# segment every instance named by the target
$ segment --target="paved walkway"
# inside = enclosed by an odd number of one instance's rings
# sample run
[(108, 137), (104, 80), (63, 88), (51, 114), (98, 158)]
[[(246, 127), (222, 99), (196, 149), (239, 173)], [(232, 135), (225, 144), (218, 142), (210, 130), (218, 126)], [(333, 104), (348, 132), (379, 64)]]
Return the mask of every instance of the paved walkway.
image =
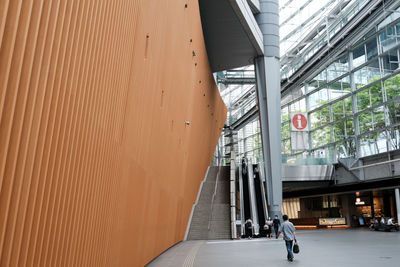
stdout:
[(367, 230), (333, 229), (331, 230), (302, 230), (297, 232), (300, 249), (300, 254), (295, 255), (295, 262), (287, 262), (286, 257), (286, 251), (283, 240), (269, 239), (264, 238), (248, 240), (202, 241), (190, 241), (182, 242), (171, 248), (150, 263), (148, 267), (176, 267), (180, 266), (187, 267), (220, 267), (224, 266), (235, 267), (246, 267), (269, 266), (275, 267), (286, 266), (306, 267), (355, 266), (369, 267), (388, 266), (394, 267), (400, 266), (400, 232), (375, 232)]

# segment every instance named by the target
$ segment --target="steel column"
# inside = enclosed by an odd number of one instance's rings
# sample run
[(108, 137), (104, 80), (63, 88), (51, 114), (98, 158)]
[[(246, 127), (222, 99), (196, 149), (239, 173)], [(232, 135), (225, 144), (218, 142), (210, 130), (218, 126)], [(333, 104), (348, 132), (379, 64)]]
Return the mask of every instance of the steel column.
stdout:
[(262, 138), (264, 162), (265, 162), (265, 177), (267, 182), (268, 198), (270, 200), (268, 209), (271, 217), (276, 215), (281, 216), (282, 194), (282, 179), (281, 168), (282, 164), (281, 155), (281, 116), (280, 72), (279, 49), (279, 0), (260, 0), (260, 12), (256, 18), (259, 26), (263, 35), (264, 49), (264, 55), (255, 59), (256, 80), (260, 122)]

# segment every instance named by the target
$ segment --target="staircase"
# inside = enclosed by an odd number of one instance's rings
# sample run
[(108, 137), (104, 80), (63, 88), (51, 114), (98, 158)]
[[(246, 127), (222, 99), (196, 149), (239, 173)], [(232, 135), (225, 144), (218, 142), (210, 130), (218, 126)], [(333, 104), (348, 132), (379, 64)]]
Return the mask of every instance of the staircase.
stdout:
[(214, 201), (212, 209), (212, 214), (210, 224), (210, 229), (208, 235), (208, 240), (219, 239), (231, 239), (230, 213), (230, 166), (225, 166), (221, 167), (221, 171), (217, 187), (217, 192)]
[[(221, 167), (221, 171), (214, 200), (213, 206), (211, 209), (212, 198), (215, 188), (216, 179), (218, 171), (218, 167), (211, 167), (203, 184), (198, 202), (195, 206), (187, 239), (190, 240), (226, 239), (230, 239), (231, 232), (230, 225), (230, 182), (229, 184), (230, 166), (225, 166)], [(210, 222), (210, 230), (208, 228)], [(212, 217), (210, 215), (212, 211)]]

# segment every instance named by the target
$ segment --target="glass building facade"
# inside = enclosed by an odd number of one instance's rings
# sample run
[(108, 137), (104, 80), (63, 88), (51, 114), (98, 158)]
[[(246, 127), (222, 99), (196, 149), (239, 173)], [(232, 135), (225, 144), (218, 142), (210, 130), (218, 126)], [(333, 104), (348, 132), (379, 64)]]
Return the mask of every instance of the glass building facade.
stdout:
[[(282, 97), (281, 110), (283, 164), (328, 164), (337, 162), (341, 158), (359, 158), (400, 149), (400, 71), (399, 67), (400, 45), (400, 8), (387, 13), (385, 18), (372, 25), (366, 34), (353, 45), (346, 47), (339, 55), (333, 58), (328, 55), (320, 59), (324, 63), (314, 70), (312, 75), (302, 78), (303, 82), (297, 86), (291, 86)], [(230, 142), (237, 143), (236, 149), (238, 158), (245, 156), (250, 158), (255, 162), (262, 160), (260, 128), (257, 116), (234, 133)], [(228, 93), (223, 97), (229, 108), (229, 120), (227, 124), (231, 125), (247, 112), (257, 105), (255, 87), (247, 85), (247, 89), (237, 94), (235, 101), (227, 103)], [(290, 127), (290, 113), (305, 112), (309, 120), (308, 149), (295, 150), (292, 143)], [(345, 21), (356, 14), (355, 9), (344, 8), (336, 20), (336, 24), (332, 22), (331, 26), (326, 28), (326, 37), (320, 39), (329, 42), (329, 30), (334, 24), (343, 27)], [(283, 64), (282, 79), (286, 79), (289, 73), (296, 70), (296, 64), (290, 64), (291, 71), (286, 71), (288, 65)], [(350, 5), (356, 5), (359, 9), (368, 1), (351, 1)], [(302, 53), (302, 58), (296, 60), (306, 60), (306, 54)]]

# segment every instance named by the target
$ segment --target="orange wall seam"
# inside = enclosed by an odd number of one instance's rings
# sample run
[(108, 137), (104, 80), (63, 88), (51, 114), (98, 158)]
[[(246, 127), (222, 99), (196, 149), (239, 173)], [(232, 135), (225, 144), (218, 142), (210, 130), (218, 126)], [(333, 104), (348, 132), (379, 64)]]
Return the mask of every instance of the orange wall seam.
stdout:
[(143, 266), (165, 250), (183, 239), (193, 203), (212, 156), (226, 118), (227, 110), (220, 96), (210, 69), (205, 47), (197, 1), (181, 0), (170, 1), (142, 0), (99, 1), (94, 0), (4, 0), (0, 2), (0, 266)]

